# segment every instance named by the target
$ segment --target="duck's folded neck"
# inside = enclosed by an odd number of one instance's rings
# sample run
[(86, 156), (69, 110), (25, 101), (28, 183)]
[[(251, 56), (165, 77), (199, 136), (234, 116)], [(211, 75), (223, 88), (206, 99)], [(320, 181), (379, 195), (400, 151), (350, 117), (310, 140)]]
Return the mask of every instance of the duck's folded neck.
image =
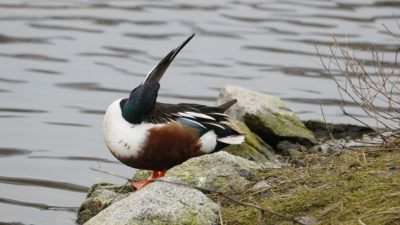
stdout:
[(130, 97), (121, 101), (121, 105), (122, 115), (124, 119), (131, 123), (136, 124), (141, 123), (144, 119), (153, 109), (156, 102), (157, 97), (159, 88), (160, 88), (160, 84), (156, 81), (149, 81), (144, 83), (136, 88), (130, 93)]

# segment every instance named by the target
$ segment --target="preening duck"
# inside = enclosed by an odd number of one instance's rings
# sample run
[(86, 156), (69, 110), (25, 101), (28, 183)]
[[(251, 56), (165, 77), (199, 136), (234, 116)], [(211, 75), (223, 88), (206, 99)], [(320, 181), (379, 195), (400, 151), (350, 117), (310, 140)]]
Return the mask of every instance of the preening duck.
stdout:
[(126, 165), (135, 168), (153, 171), (150, 180), (130, 183), (138, 189), (160, 177), (164, 176), (167, 170), (193, 157), (216, 152), (229, 145), (241, 144), (244, 140), (244, 136), (233, 129), (228, 122), (229, 117), (224, 112), (237, 101), (232, 100), (216, 107), (190, 103), (170, 104), (156, 102), (157, 97), (160, 86), (159, 82), (170, 64), (181, 50), (194, 36), (193, 34), (180, 45), (167, 54), (147, 75), (141, 84), (132, 90), (128, 98), (122, 98), (115, 101), (106, 109), (103, 125), (103, 131), (106, 144), (111, 153), (120, 161)]

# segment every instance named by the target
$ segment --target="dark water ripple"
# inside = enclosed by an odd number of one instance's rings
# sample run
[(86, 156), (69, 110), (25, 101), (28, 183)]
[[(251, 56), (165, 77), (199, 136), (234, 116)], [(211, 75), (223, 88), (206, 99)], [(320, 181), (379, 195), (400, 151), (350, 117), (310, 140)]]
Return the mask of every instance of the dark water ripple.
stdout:
[(0, 225), (26, 225), (24, 223), (16, 222), (1, 222), (0, 220)]
[(7, 83), (15, 84), (22, 83), (26, 83), (26, 81), (22, 80), (13, 79), (3, 78), (0, 77), (0, 82)]
[(95, 57), (110, 57), (123, 58), (127, 58), (127, 55), (123, 54), (118, 54), (104, 53), (88, 52), (83, 52), (81, 53), (77, 53), (78, 56), (82, 56)]
[(110, 68), (115, 72), (116, 72), (127, 75), (140, 77), (143, 78), (143, 74), (137, 73), (135, 73), (126, 69), (122, 68), (120, 68), (112, 64), (103, 62), (95, 62), (96, 65), (99, 65)]
[(29, 155), (32, 151), (24, 149), (10, 148), (4, 148), (0, 147), (0, 157), (10, 157), (14, 156)]
[(104, 46), (101, 48), (115, 52), (123, 53), (128, 54), (138, 55), (142, 55), (146, 56), (146, 52), (145, 52), (141, 50), (129, 48), (121, 47), (108, 46)]
[(36, 186), (50, 188), (64, 190), (75, 192), (86, 192), (90, 189), (89, 188), (84, 186), (70, 183), (66, 182), (62, 182), (47, 180), (42, 179), (24, 178), (8, 177), (0, 176), (0, 183), (6, 184), (10, 184), (28, 186)]
[[(91, 157), (73, 156), (57, 157), (53, 156), (30, 156), (27, 158), (38, 159), (53, 159), (64, 160), (81, 161), (90, 161), (108, 163), (119, 163), (116, 161), (110, 160), (102, 158), (95, 157)], [(1, 151), (0, 153), (1, 154)], [(0, 156), (1, 158), (1, 155)]]
[(60, 26), (55, 25), (51, 25), (37, 24), (33, 23), (29, 25), (30, 27), (38, 29), (46, 29), (55, 30), (72, 31), (80, 32), (93, 33), (102, 33), (102, 31), (97, 29), (80, 28), (74, 27), (64, 26), (60, 25)]
[(36, 73), (51, 75), (62, 75), (62, 73), (57, 71), (55, 71), (44, 69), (27, 68), (26, 68), (25, 71), (28, 71)]
[(14, 108), (1, 108), (0, 106), (0, 112), (4, 112), (19, 113), (46, 113), (49, 112), (44, 110), (30, 109)]
[(57, 206), (53, 206), (42, 203), (37, 203), (29, 202), (14, 200), (15, 199), (0, 198), (0, 203), (2, 203), (26, 207), (30, 207), (42, 210), (48, 210), (63, 211), (72, 212), (76, 213), (78, 211), (78, 207), (71, 207)]
[(14, 37), (0, 34), (0, 44), (15, 43), (34, 43), (39, 44), (44, 43), (48, 43), (48, 40), (45, 38), (32, 38)]
[(160, 33), (154, 34), (149, 34), (131, 33), (124, 33), (123, 35), (127, 37), (130, 37), (142, 39), (147, 39), (145, 40), (152, 39), (156, 40), (158, 39), (163, 40), (168, 39), (174, 37), (182, 36), (185, 34), (181, 33), (173, 33), (167, 34), (169, 33), (163, 34), (158, 34)]
[(0, 53), (0, 56), (5, 57), (9, 57), (18, 59), (33, 60), (38, 61), (55, 62), (59, 62), (64, 63), (69, 61), (69, 60), (61, 58), (53, 57), (45, 55), (30, 53), (22, 53), (12, 54)]
[(47, 121), (48, 122), (44, 122), (44, 123), (57, 126), (64, 126), (79, 127), (91, 127), (90, 125), (75, 123), (58, 122), (53, 122)]
[(102, 87), (100, 84), (91, 82), (85, 82), (83, 83), (61, 83), (55, 84), (56, 86), (64, 88), (79, 90), (92, 91), (108, 92), (123, 93), (128, 93), (131, 91), (129, 90), (125, 90), (112, 88)]

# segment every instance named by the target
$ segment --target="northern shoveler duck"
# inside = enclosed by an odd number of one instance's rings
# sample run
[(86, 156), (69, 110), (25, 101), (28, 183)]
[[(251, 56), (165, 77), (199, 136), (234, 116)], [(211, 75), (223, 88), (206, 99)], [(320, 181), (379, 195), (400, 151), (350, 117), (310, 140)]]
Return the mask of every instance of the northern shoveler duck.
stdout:
[(159, 82), (170, 64), (184, 46), (193, 38), (194, 34), (164, 57), (147, 75), (142, 83), (130, 92), (129, 98), (122, 98), (115, 101), (106, 110), (103, 126), (105, 141), (108, 148), (117, 159), (128, 166), (135, 168), (153, 171), (150, 179), (146, 181), (136, 182), (130, 184), (138, 189), (158, 178), (164, 176), (167, 170), (193, 157), (216, 152), (231, 144), (241, 144), (244, 140), (244, 136), (240, 134), (229, 126), (228, 117), (224, 112), (237, 101), (234, 99), (219, 106), (213, 107), (191, 103), (169, 104), (156, 102), (157, 97), (160, 86)]

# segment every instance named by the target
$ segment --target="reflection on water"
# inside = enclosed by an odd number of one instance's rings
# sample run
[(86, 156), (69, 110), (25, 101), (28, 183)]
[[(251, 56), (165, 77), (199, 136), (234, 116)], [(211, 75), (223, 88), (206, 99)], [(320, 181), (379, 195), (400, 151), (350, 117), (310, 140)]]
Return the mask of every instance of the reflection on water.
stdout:
[[(87, 0), (37, 1), (3, 0), (0, 4), (0, 93), (1, 97), (0, 124), (0, 223), (23, 224), (74, 224), (75, 211), (91, 184), (102, 181), (123, 183), (125, 181), (92, 171), (89, 167), (97, 167), (129, 177), (134, 171), (116, 162), (106, 149), (102, 139), (102, 116), (108, 104), (115, 99), (123, 97), (142, 80), (149, 69), (165, 54), (193, 32), (196, 36), (177, 58), (162, 82), (159, 100), (172, 103), (185, 102), (213, 104), (221, 87), (227, 84), (234, 84), (278, 96), (285, 100), (286, 104), (304, 119), (321, 119), (319, 102), (324, 105), (324, 114), (330, 121), (348, 121), (340, 113), (338, 95), (333, 81), (322, 68), (319, 57), (327, 60), (331, 54), (329, 48), (332, 42), (332, 35), (345, 46), (356, 50), (367, 68), (374, 64), (370, 52), (371, 44), (385, 54), (384, 60), (391, 61), (399, 43), (386, 28), (391, 29), (395, 36), (399, 37), (399, 29), (395, 19), (400, 7), (400, 3), (393, 1), (302, 0), (268, 1), (241, 0), (202, 1), (197, 3), (180, 0), (166, 1)], [(337, 79), (342, 80), (341, 71), (331, 71)], [(348, 107), (354, 107), (353, 103), (347, 102)], [(317, 48), (321, 56), (316, 55)]]

